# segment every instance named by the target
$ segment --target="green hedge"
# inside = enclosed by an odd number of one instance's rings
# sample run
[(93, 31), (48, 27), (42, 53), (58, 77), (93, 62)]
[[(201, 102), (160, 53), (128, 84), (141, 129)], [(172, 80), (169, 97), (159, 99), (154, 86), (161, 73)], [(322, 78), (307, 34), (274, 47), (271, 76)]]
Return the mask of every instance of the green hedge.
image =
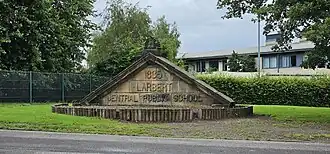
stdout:
[(322, 106), (329, 107), (330, 105), (330, 79), (322, 77), (315, 78), (293, 77), (265, 77), (257, 78), (235, 77), (220, 75), (198, 75), (197, 77), (230, 97), (240, 104), (252, 104), (275, 105), (284, 105), (307, 106), (314, 106), (318, 107)]

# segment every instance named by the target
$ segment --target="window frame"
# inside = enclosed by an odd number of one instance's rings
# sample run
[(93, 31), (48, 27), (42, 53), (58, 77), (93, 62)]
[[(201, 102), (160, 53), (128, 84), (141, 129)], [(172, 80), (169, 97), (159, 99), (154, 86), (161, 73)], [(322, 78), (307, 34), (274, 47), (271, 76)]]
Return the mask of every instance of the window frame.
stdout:
[[(268, 69), (281, 68), (290, 68), (299, 67), (298, 64), (298, 55), (300, 54), (284, 54), (282, 55), (278, 55), (280, 56), (274, 55), (269, 55), (262, 57), (262, 68), (264, 69)], [(273, 57), (275, 60), (275, 67), (273, 66), (271, 67), (271, 60)], [(265, 61), (268, 61), (268, 65), (265, 65)], [(282, 65), (284, 64), (284, 60), (286, 61), (286, 65)], [(292, 61), (293, 59), (294, 61), (294, 62)]]
[[(209, 69), (212, 68), (216, 68), (218, 72), (219, 70), (219, 61), (217, 60), (210, 60), (209, 63)], [(212, 66), (211, 63), (217, 64), (215, 65), (218, 67), (210, 67)]]

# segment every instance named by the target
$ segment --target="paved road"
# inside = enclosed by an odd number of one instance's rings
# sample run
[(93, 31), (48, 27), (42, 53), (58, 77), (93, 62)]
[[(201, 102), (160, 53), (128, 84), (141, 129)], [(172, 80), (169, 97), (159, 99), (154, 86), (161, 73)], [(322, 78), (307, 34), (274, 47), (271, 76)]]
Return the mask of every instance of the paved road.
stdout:
[(330, 144), (300, 143), (267, 142), (253, 141), (240, 141), (218, 140), (177, 139), (152, 138), (148, 137), (134, 137), (120, 136), (98, 135), (74, 134), (40, 132), (14, 131), (0, 130), (0, 153), (25, 154), (33, 153), (36, 154), (55, 154), (62, 153), (77, 154), (88, 153), (92, 154), (101, 153), (110, 153), (115, 154), (119, 153), (136, 154), (150, 154), (148, 153), (167, 154), (186, 153), (193, 154), (242, 154), (282, 154), (330, 154)]

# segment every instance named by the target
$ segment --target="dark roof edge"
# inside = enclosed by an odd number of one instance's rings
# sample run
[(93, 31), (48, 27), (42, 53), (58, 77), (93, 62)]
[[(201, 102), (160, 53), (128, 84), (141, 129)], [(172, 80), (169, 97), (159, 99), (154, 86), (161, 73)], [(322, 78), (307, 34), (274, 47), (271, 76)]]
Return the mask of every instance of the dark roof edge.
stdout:
[[(227, 58), (232, 55), (217, 55), (213, 56), (203, 56), (197, 57), (199, 56), (191, 57), (181, 57), (177, 59), (187, 60), (191, 60), (208, 59), (225, 58)], [(288, 51), (282, 52), (277, 52), (271, 51), (263, 52), (259, 53), (262, 55), (268, 54), (283, 53), (302, 52), (308, 50), (314, 49), (312, 48), (305, 48), (303, 49), (293, 49)], [(252, 52), (254, 53), (242, 53), (244, 54), (237, 53), (240, 55), (255, 55), (259, 54), (257, 52)]]

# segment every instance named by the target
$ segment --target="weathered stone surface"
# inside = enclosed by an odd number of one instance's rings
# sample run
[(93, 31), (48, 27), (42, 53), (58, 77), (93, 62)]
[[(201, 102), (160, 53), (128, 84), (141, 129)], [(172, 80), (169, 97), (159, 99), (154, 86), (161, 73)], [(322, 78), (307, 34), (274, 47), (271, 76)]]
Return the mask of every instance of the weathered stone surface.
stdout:
[(142, 57), (129, 67), (112, 79), (91, 93), (81, 100), (82, 104), (114, 105), (180, 105), (208, 105), (217, 104), (220, 106), (228, 107), (233, 105), (234, 101), (227, 96), (219, 92), (210, 86), (194, 77), (164, 58), (156, 56), (151, 53), (148, 53)]
[(172, 105), (182, 105), (194, 103), (195, 104), (202, 104), (209, 105), (213, 104), (214, 100), (206, 95), (195, 87), (189, 85), (182, 80), (178, 78), (175, 74), (169, 72), (156, 65), (150, 65), (120, 85), (109, 94), (102, 98), (102, 105), (125, 104), (140, 104), (157, 105), (161, 104)]

